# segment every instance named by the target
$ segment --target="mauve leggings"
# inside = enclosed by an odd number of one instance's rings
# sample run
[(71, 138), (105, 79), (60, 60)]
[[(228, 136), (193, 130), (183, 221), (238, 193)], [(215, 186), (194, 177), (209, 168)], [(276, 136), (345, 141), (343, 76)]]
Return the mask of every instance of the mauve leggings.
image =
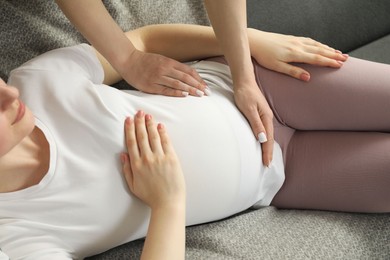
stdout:
[(310, 209), (357, 212), (390, 212), (390, 65), (371, 62), (350, 57), (340, 69), (320, 67), (304, 64), (298, 64), (311, 73), (311, 82), (303, 82), (286, 75), (266, 69), (255, 63), (255, 73), (258, 84), (274, 113), (275, 140), (281, 145), (285, 164), (286, 180), (271, 204), (280, 208)]

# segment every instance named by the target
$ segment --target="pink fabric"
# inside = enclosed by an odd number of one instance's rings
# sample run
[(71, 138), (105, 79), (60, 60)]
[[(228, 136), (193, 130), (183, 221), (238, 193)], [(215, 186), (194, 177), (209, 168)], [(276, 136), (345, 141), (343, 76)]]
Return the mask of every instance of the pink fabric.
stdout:
[(371, 62), (350, 57), (340, 69), (327, 68), (301, 64), (311, 75), (311, 82), (304, 82), (282, 74), (266, 69), (255, 63), (255, 72), (258, 84), (274, 113), (275, 140), (282, 146), (285, 165), (286, 181), (271, 204), (281, 208), (291, 208), (359, 212), (390, 212), (390, 65)]
[(311, 81), (306, 83), (255, 65), (255, 69), (257, 80), (275, 115), (275, 140), (281, 144), (284, 153), (286, 180), (282, 188), (271, 203), (279, 208), (290, 208), (313, 209), (358, 212), (390, 212), (390, 65), (371, 62), (350, 57), (341, 69), (326, 68), (299, 64), (311, 73)]

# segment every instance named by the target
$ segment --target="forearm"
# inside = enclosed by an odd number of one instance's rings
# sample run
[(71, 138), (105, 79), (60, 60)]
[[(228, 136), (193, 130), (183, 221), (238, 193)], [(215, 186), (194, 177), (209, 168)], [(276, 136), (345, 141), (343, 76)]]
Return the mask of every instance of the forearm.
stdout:
[(137, 49), (146, 52), (160, 54), (182, 62), (205, 58), (208, 57), (222, 55), (222, 51), (211, 27), (207, 26), (192, 25), (186, 24), (166, 24), (162, 25), (152, 25), (143, 27), (126, 33), (127, 37), (132, 41)]
[(246, 10), (246, 0), (205, 0), (205, 3), (209, 17), (221, 48), (229, 64), (232, 73), (233, 81), (241, 83), (247, 81), (248, 78), (253, 78), (252, 67), (247, 31)]
[[(166, 24), (162, 25), (153, 25), (142, 27), (138, 29), (126, 32), (126, 36), (131, 40), (135, 48), (141, 51), (160, 54), (182, 62), (223, 55), (223, 53), (214, 32), (212, 28), (208, 26), (204, 26), (183, 24)], [(105, 84), (113, 84), (121, 79), (120, 75), (116, 72), (103, 56), (99, 54), (97, 54), (103, 66), (105, 73)], [(249, 37), (251, 43), (256, 40), (261, 32), (252, 29), (248, 29)]]
[[(159, 54), (182, 62), (200, 59), (208, 57), (222, 55), (222, 52), (218, 44), (217, 40), (211, 27), (205, 26), (182, 24), (165, 24), (163, 25), (151, 25), (139, 28), (125, 33), (125, 36), (130, 39), (136, 49), (140, 51)], [(116, 83), (122, 79), (118, 72), (97, 49), (97, 56), (104, 70), (105, 77), (104, 84), (110, 85)]]
[(177, 206), (177, 207), (157, 209), (152, 211), (150, 223), (142, 254), (141, 259), (145, 260), (162, 259), (185, 259), (185, 206)]
[[(125, 35), (122, 30), (112, 18), (101, 1), (99, 0), (55, 0), (64, 13), (73, 24), (81, 33), (116, 69), (120, 68), (126, 61), (125, 59), (130, 56), (131, 52), (135, 49), (133, 45)], [(107, 44), (108, 40), (112, 44)]]

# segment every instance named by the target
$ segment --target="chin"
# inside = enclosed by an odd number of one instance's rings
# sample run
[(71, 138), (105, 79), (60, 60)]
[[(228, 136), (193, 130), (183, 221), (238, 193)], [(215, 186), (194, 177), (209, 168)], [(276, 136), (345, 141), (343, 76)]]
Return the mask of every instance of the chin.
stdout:
[(23, 126), (26, 130), (26, 136), (30, 134), (34, 130), (35, 126), (35, 118), (32, 112), (27, 107), (26, 110), (24, 118)]

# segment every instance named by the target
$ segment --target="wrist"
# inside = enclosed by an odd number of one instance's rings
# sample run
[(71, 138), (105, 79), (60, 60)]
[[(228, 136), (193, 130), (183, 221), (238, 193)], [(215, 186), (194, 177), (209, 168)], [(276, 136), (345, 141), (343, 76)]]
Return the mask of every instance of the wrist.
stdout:
[(253, 70), (253, 65), (251, 61), (249, 65), (248, 65), (244, 68), (237, 71), (232, 71), (232, 77), (234, 89), (235, 90), (242, 88), (245, 88), (251, 86), (257, 86), (257, 84)]
[(127, 45), (126, 48), (124, 45), (120, 51), (116, 51), (112, 53), (109, 55), (110, 59), (109, 61), (112, 65), (118, 72), (119, 74), (123, 75), (123, 73), (121, 72), (128, 71), (129, 71), (133, 65), (135, 60), (137, 59), (139, 55), (138, 50), (134, 48), (135, 47), (131, 45)]
[(178, 214), (180, 215), (185, 213), (185, 204), (184, 200), (182, 203), (181, 201), (179, 202), (159, 203), (159, 204), (151, 206), (151, 208), (152, 212), (156, 213), (160, 213), (163, 212), (169, 214)]
[(139, 51), (135, 49), (132, 50), (127, 50), (124, 54), (116, 56), (113, 59), (112, 65), (122, 78), (126, 80), (130, 85), (134, 86), (134, 80), (132, 76), (131, 77), (131, 72), (135, 70), (133, 68), (136, 64), (140, 62), (136, 61), (140, 59), (140, 51)]

